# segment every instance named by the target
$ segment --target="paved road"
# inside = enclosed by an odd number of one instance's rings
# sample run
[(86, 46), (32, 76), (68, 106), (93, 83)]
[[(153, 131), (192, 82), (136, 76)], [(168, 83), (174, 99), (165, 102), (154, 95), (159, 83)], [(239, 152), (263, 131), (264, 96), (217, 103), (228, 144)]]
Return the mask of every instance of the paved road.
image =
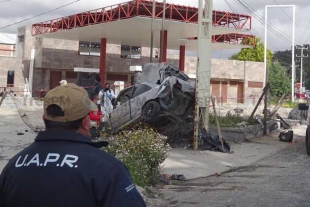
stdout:
[(167, 186), (161, 190), (169, 199), (170, 206), (177, 206), (188, 207), (186, 206), (205, 207), (209, 206), (216, 207), (256, 207), (260, 206), (287, 207), (310, 207), (310, 158), (306, 154), (304, 142), (300, 142), (287, 148), (274, 155), (265, 158), (249, 166), (241, 167), (231, 170), (218, 177), (214, 176), (210, 177), (187, 181), (184, 183), (173, 186)]

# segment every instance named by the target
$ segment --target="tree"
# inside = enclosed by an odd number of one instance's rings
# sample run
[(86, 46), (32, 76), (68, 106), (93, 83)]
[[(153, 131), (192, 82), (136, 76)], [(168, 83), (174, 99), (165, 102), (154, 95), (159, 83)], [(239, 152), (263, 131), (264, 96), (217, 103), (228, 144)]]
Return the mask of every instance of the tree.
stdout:
[(277, 62), (273, 62), (268, 69), (268, 79), (270, 86), (270, 95), (273, 97), (279, 97), (286, 93), (286, 95), (290, 92), (291, 88), (291, 81), (289, 76), (287, 76), (287, 70), (285, 67), (281, 66), (281, 64)]
[[(264, 62), (264, 43), (261, 42), (260, 38), (248, 38), (250, 39), (246, 39), (240, 44), (247, 44), (256, 42), (255, 46), (253, 47), (248, 48), (244, 48), (239, 51), (239, 53), (233, 55), (228, 59), (232, 60), (249, 61), (260, 62)], [(271, 63), (272, 57), (273, 56), (271, 51), (268, 48), (267, 50), (267, 61), (268, 65)]]
[[(274, 54), (273, 59), (274, 61), (278, 61), (283, 67), (287, 68), (287, 74), (291, 79), (292, 67), (291, 69), (292, 61), (292, 51), (290, 50), (286, 50), (284, 51), (276, 51)], [(303, 64), (303, 79), (305, 83), (305, 86), (308, 90), (310, 87), (310, 60), (309, 58), (305, 58)], [(300, 82), (300, 66), (299, 67), (295, 67), (295, 82)], [(300, 55), (300, 50), (295, 50), (295, 54)], [(308, 50), (305, 50), (303, 55), (307, 55)], [(300, 58), (295, 58), (295, 61), (299, 60), (300, 61)], [(298, 63), (297, 61), (296, 65), (300, 65), (300, 62)]]

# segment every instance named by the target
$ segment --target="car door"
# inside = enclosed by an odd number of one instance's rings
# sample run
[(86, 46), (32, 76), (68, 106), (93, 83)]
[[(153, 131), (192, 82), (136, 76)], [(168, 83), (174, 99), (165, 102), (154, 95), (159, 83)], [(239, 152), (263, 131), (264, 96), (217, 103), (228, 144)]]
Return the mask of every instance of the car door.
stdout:
[[(144, 84), (140, 84), (135, 86), (132, 97), (130, 101), (130, 107), (131, 119), (134, 120), (140, 117), (141, 115), (141, 109), (142, 107), (148, 100), (153, 99), (156, 93), (157, 92), (152, 92), (152, 87), (148, 85)], [(157, 91), (158, 89), (153, 88), (154, 89)]]
[(111, 115), (111, 123), (114, 131), (115, 130), (116, 130), (124, 125), (128, 122), (130, 121), (130, 114), (129, 101), (132, 94), (133, 87), (132, 87), (122, 90), (118, 96), (115, 101), (116, 107), (112, 112)]

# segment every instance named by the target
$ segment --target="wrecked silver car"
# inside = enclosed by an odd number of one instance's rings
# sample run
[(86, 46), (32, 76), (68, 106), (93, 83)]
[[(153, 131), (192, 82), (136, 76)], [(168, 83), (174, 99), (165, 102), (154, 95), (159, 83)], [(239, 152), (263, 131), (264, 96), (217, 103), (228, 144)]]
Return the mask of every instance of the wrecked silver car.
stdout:
[(115, 101), (115, 105), (110, 117), (110, 123), (113, 132), (117, 132), (124, 127), (138, 122), (142, 120), (148, 123), (162, 134), (167, 135), (171, 134), (171, 129), (175, 134), (176, 130), (185, 130), (181, 123), (187, 123), (192, 121), (194, 109), (195, 83), (190, 80), (188, 76), (169, 64), (163, 64), (158, 73), (157, 82), (153, 75), (153, 80), (147, 80), (141, 83), (125, 89), (120, 92)]

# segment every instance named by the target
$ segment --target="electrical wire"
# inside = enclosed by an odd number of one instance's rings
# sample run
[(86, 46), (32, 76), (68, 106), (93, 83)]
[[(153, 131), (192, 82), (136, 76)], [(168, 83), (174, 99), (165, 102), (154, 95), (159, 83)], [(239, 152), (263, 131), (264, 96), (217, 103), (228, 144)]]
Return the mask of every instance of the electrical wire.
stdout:
[[(250, 5), (245, 2), (241, 0), (234, 0), (238, 3), (249, 12), (252, 13), (255, 18), (263, 25), (266, 24), (263, 22), (265, 22), (264, 18), (255, 12), (255, 11)], [(291, 41), (290, 37), (289, 36), (285, 36), (285, 33), (279, 30), (272, 24), (268, 22), (267, 21), (267, 26), (271, 31), (272, 32), (278, 37), (287, 43), (290, 43)]]
[[(228, 7), (233, 11), (231, 12), (238, 13), (237, 10), (234, 9), (231, 4), (228, 3), (227, 0), (225, 0), (225, 1), (228, 6)], [(281, 50), (269, 42), (267, 43), (269, 44), (275, 49), (279, 51)], [(251, 31), (252, 30), (256, 33), (258, 34), (258, 32), (254, 29), (252, 27)], [(249, 31), (251, 35), (255, 35), (250, 31)]]
[[(238, 0), (238, 1), (241, 5), (241, 6), (245, 8), (249, 11), (257, 16), (258, 16), (258, 18), (262, 21), (260, 21), (264, 26), (265, 22), (265, 18), (261, 16), (255, 12), (255, 9), (254, 9), (246, 2), (242, 0)], [(287, 36), (285, 33), (278, 29), (271, 23), (267, 22), (267, 26), (271, 29), (276, 32), (280, 35), (285, 38), (290, 42), (291, 41), (291, 37)]]
[[(227, 2), (227, 0), (225, 0), (225, 1), (228, 6), (232, 11), (232, 12), (237, 13), (238, 13), (236, 9), (234, 9), (232, 5)], [(267, 41), (267, 43), (273, 47), (275, 49), (277, 50), (275, 51), (281, 51), (280, 49), (275, 46), (271, 43)], [(291, 68), (291, 65), (286, 63), (287, 62), (282, 62), (280, 63), (288, 66)], [(250, 30), (252, 30), (256, 33), (259, 33), (254, 29), (253, 28)], [(251, 33), (253, 32), (249, 31), (252, 36), (253, 34)]]
[(1, 27), (0, 28), (1, 29), (7, 28), (14, 25), (24, 22), (37, 17), (44, 15), (57, 10), (73, 4), (78, 2), (79, 1), (81, 0), (76, 0), (74, 1), (73, 1), (69, 3), (58, 7), (54, 9), (50, 10), (46, 12), (44, 12), (40, 14), (33, 16), (17, 22)]
[[(284, 12), (287, 17), (293, 22), (293, 19), (286, 13), (282, 7), (279, 8), (283, 11), (281, 12)], [(295, 25), (299, 30), (300, 28), (300, 32), (301, 30), (304, 34), (306, 31), (302, 29), (295, 23)], [(277, 0), (273, 0), (278, 6), (279, 4), (275, 1)], [(302, 38), (299, 40), (299, 44), (300, 42)]]

